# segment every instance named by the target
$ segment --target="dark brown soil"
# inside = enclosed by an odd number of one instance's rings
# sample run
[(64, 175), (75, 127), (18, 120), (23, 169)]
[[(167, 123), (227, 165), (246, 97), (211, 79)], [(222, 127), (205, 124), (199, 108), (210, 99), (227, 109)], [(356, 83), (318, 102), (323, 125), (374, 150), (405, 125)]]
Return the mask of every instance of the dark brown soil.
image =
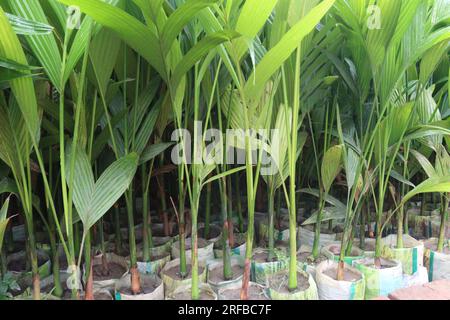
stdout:
[(303, 252), (301, 253), (297, 253), (297, 261), (305, 263), (312, 265), (317, 265), (324, 261), (328, 260), (328, 258), (320, 253), (316, 260), (312, 260), (312, 253), (308, 252)]
[(283, 272), (273, 275), (270, 279), (270, 288), (275, 290), (280, 293), (285, 294), (303, 291), (307, 290), (310, 286), (308, 280), (308, 279), (303, 273), (297, 272), (297, 289), (293, 292), (290, 291), (288, 287), (288, 273)]
[[(157, 237), (165, 237), (167, 236), (164, 231), (164, 228), (160, 228), (158, 227), (156, 228), (152, 228), (152, 236)], [(168, 236), (172, 237), (177, 235), (179, 234), (178, 229), (179, 228), (175, 225), (173, 226), (169, 226), (169, 234)]]
[(204, 239), (208, 240), (213, 239), (219, 237), (219, 236), (221, 232), (220, 228), (215, 226), (211, 226), (209, 230), (209, 236), (207, 237), (205, 237), (205, 228), (203, 227), (198, 229), (198, 234), (202, 236)]
[(59, 264), (60, 270), (67, 270), (68, 267), (67, 260), (65, 257), (61, 258), (60, 256), (59, 260)]
[(268, 251), (263, 251), (261, 252), (255, 252), (253, 255), (252, 260), (253, 260), (258, 263), (266, 263), (268, 259)]
[[(344, 281), (353, 282), (355, 282), (361, 279), (361, 275), (360, 275), (353, 271), (346, 268), (344, 268)], [(323, 273), (329, 277), (334, 280), (337, 280), (337, 267), (335, 266), (332, 267), (324, 271)]]
[[(206, 240), (202, 238), (198, 238), (198, 240), (197, 244), (198, 248), (203, 248), (209, 245), (210, 243)], [(190, 238), (188, 242), (187, 240), (185, 243), (185, 250), (190, 250), (191, 248), (191, 243)], [(179, 250), (179, 246), (180, 242), (177, 242), (176, 248), (177, 247)]]
[[(21, 272), (25, 272), (30, 270), (26, 270), (27, 268), (27, 263), (26, 259), (15, 259), (17, 260), (10, 261), (7, 266), (8, 270), (10, 271)], [(47, 260), (41, 257), (38, 257), (38, 266), (42, 266)]]
[(155, 237), (155, 239), (153, 239), (153, 246), (156, 247), (161, 246), (165, 244), (169, 241), (171, 240), (168, 238), (161, 238)]
[[(248, 294), (248, 300), (268, 300), (268, 299), (265, 295), (262, 288), (259, 287), (251, 284), (249, 287)], [(240, 288), (233, 288), (235, 289), (230, 289), (224, 290), (221, 294), (225, 299), (223, 300), (240, 300), (240, 296), (241, 290)]]
[[(212, 283), (218, 283), (224, 281), (223, 276), (223, 267), (224, 266), (220, 265), (209, 271), (208, 275), (209, 279)], [(232, 272), (233, 276), (230, 280), (234, 280), (236, 279), (243, 274), (244, 268), (238, 265), (234, 265), (233, 267), (232, 265)]]
[(108, 269), (109, 269), (107, 274), (105, 274), (105, 270), (103, 270), (103, 266), (101, 264), (93, 266), (93, 273), (94, 281), (101, 281), (113, 279), (120, 279), (126, 272), (127, 271), (125, 267), (119, 264), (112, 262), (108, 262)]
[[(187, 279), (190, 279), (191, 275), (191, 265), (189, 264), (187, 264), (187, 276), (183, 278), (181, 276), (179, 272), (179, 265), (174, 266), (164, 271), (164, 274), (169, 277), (175, 280), (179, 281)], [(203, 273), (204, 269), (204, 267), (200, 266), (198, 267), (199, 271), (199, 275)]]
[[(141, 290), (140, 294), (147, 294), (151, 293), (157, 289), (160, 284), (156, 279), (146, 279), (145, 283), (145, 285), (141, 279)], [(122, 288), (120, 289), (120, 293), (131, 296), (133, 294), (131, 290), (131, 285), (130, 287)]]

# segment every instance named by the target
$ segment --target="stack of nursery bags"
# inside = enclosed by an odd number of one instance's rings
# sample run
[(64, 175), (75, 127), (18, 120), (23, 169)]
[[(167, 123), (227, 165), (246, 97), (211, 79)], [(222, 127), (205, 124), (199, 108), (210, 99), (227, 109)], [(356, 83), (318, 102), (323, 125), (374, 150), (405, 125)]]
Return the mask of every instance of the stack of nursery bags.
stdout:
[(403, 241), (404, 247), (400, 249), (396, 249), (397, 239), (397, 235), (393, 234), (382, 239), (382, 264), (388, 267), (377, 269), (373, 267), (374, 257), (368, 257), (359, 260), (353, 261), (353, 266), (364, 274), (366, 285), (365, 299), (372, 299), (381, 296), (386, 296), (392, 292), (399, 289), (418, 285), (422, 285), (428, 282), (427, 269), (423, 266), (424, 248), (423, 243), (408, 235), (403, 235)]

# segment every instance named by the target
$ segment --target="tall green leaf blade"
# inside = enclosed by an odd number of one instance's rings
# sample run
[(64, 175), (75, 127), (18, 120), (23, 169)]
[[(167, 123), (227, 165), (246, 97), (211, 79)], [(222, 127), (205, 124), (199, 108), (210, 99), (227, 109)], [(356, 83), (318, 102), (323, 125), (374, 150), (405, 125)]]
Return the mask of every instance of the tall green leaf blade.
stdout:
[(170, 143), (162, 143), (152, 144), (146, 147), (142, 154), (139, 160), (139, 165), (141, 165), (155, 158), (166, 150), (175, 143), (172, 142), (168, 142)]
[[(89, 214), (92, 203), (92, 199), (95, 188), (95, 182), (94, 177), (89, 159), (85, 151), (79, 146), (77, 146), (75, 154), (75, 163), (73, 181), (73, 202), (77, 211), (79, 216), (86, 226), (89, 222)], [(73, 154), (73, 144), (67, 149), (66, 156), (66, 162), (70, 164)], [(71, 180), (70, 166), (66, 166), (67, 185)]]
[(343, 145), (338, 145), (330, 148), (325, 152), (322, 163), (321, 170), (322, 182), (325, 192), (328, 193), (334, 180), (339, 173), (342, 167), (342, 161)]
[(227, 31), (221, 31), (208, 35), (195, 45), (182, 59), (178, 64), (175, 69), (172, 76), (172, 82), (173, 88), (177, 88), (185, 75), (198, 61), (212, 50), (213, 50), (219, 45), (223, 43), (239, 36), (235, 31), (225, 30)]
[(9, 206), (9, 197), (8, 197), (2, 206), (2, 207), (0, 210), (0, 251), (1, 253), (4, 236), (8, 222), (11, 219), (7, 218), (7, 213)]
[(234, 43), (237, 57), (240, 60), (248, 49), (247, 41), (252, 41), (263, 27), (266, 23), (269, 17), (278, 1), (279, 0), (267, 0), (263, 1), (257, 0), (247, 0), (242, 7), (239, 17), (236, 24), (235, 30), (243, 36), (243, 38), (236, 39)]
[(325, 0), (313, 9), (302, 19), (287, 32), (283, 37), (264, 57), (250, 76), (245, 86), (245, 90), (247, 99), (254, 99), (258, 98), (264, 88), (266, 83), (272, 76), (291, 55), (300, 44), (303, 38), (307, 36), (315, 27), (335, 2), (335, 0)]
[(69, 5), (75, 5), (79, 7), (81, 11), (90, 16), (99, 23), (112, 30), (125, 42), (149, 62), (165, 80), (167, 78), (166, 72), (162, 56), (160, 54), (158, 39), (151, 29), (123, 10), (111, 5), (98, 0), (58, 0), (62, 3)]
[(405, 196), (402, 200), (402, 204), (406, 203), (409, 200), (413, 197), (419, 194), (426, 193), (450, 193), (450, 175), (439, 177), (433, 177), (426, 180), (417, 186), (407, 194)]
[(96, 79), (99, 90), (103, 95), (106, 95), (107, 86), (111, 78), (111, 75), (116, 64), (120, 48), (121, 48), (121, 42), (111, 30), (107, 29), (103, 29), (95, 36), (91, 43), (90, 56)]
[(118, 160), (108, 167), (96, 183), (94, 193), (92, 197), (92, 203), (88, 214), (86, 227), (91, 227), (111, 208), (129, 187), (133, 179), (137, 169), (138, 163), (138, 156), (136, 153), (132, 153)]
[[(61, 66), (62, 60), (55, 37), (52, 33), (47, 35), (36, 35), (26, 36), (26, 39), (32, 50), (44, 68), (54, 86), (60, 90), (61, 78)], [(39, 1), (17, 0), (10, 0), (9, 5), (15, 14), (29, 20), (38, 22), (48, 24), (47, 19)]]
[[(10, 81), (12, 92), (13, 92), (21, 111), (30, 134), (35, 135), (39, 132), (39, 116), (35, 90), (32, 78), (26, 77), (24, 78), (20, 78)], [(0, 6), (0, 30), (2, 30), (2, 41), (0, 41), (0, 56), (18, 63), (24, 65), (28, 64), (26, 57), (21, 44), (17, 36), (14, 32), (2, 8)]]
[(16, 183), (15, 181), (9, 178), (5, 177), (0, 182), (0, 194), (7, 193), (12, 193), (17, 195), (19, 194)]
[(10, 14), (6, 14), (9, 20), (11, 25), (16, 33), (16, 34), (21, 35), (27, 35), (31, 36), (36, 35), (47, 35), (53, 32), (53, 27), (47, 24), (25, 19), (21, 17)]
[(187, 24), (192, 20), (194, 16), (198, 14), (201, 10), (218, 2), (218, 0), (188, 0), (178, 8), (171, 14), (166, 22), (162, 31), (161, 36), (162, 45), (163, 49), (166, 54), (170, 51), (173, 43), (184, 27)]
[(435, 170), (433, 166), (425, 156), (418, 152), (414, 150), (411, 150), (411, 152), (415, 157), (429, 178), (437, 176), (436, 170)]

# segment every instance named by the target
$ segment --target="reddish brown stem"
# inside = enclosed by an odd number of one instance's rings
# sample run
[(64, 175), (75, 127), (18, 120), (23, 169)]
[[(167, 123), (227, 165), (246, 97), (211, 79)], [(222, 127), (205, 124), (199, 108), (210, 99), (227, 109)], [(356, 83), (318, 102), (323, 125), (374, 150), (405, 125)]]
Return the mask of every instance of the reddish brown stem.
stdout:
[(93, 287), (93, 265), (92, 258), (90, 263), (89, 270), (89, 275), (87, 281), (85, 293), (85, 300), (95, 300), (94, 296)]
[(344, 279), (344, 272), (345, 266), (343, 261), (339, 261), (338, 263), (337, 278), (338, 281), (343, 281)]
[(241, 290), (240, 299), (243, 300), (248, 300), (248, 292), (250, 277), (250, 261), (247, 257), (245, 260), (244, 272), (243, 277), (243, 285)]
[(33, 299), (36, 300), (40, 300), (40, 278), (39, 274), (35, 274), (37, 275), (33, 275), (33, 281), (32, 279), (33, 285)]
[(136, 295), (140, 293), (141, 292), (140, 279), (139, 272), (137, 268), (138, 267), (132, 267), (131, 269), (130, 267), (131, 281), (131, 290), (134, 295)]

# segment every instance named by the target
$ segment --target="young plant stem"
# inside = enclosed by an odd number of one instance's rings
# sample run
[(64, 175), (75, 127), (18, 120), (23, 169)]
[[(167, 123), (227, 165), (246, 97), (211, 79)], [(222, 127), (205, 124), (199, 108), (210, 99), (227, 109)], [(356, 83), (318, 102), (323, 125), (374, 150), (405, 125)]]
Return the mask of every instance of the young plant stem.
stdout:
[[(61, 297), (63, 293), (63, 289), (61, 284), (60, 273), (60, 268), (59, 255), (57, 243), (55, 237), (54, 229), (52, 228), (50, 234), (49, 232), (50, 245), (52, 257), (51, 261), (53, 278), (54, 287), (53, 294), (57, 297)], [(52, 226), (52, 222), (50, 225)], [(52, 220), (51, 218), (50, 221)]]
[(313, 245), (312, 254), (314, 261), (319, 257), (320, 251), (320, 249), (319, 251), (320, 246), (321, 224), (325, 202), (323, 194), (321, 193), (319, 201), (319, 209), (317, 214), (317, 218), (315, 226), (315, 233)]
[(439, 235), (437, 249), (438, 252), (442, 252), (444, 248), (445, 240), (446, 227), (448, 218), (449, 198), (450, 194), (446, 194), (448, 195), (441, 195), (441, 221)]
[[(401, 203), (401, 206), (397, 214), (397, 242), (396, 246), (398, 249), (403, 248), (404, 244), (403, 242), (403, 238), (404, 226), (403, 227), (404, 219), (404, 213), (405, 205)], [(405, 143), (404, 147), (404, 151), (403, 172), (403, 177), (407, 178), (408, 172), (408, 167), (409, 147), (409, 143)], [(401, 194), (400, 196), (402, 199), (405, 194), (405, 190), (406, 186), (403, 182), (401, 188)]]
[(231, 257), (229, 235), (230, 227), (228, 219), (228, 212), (226, 196), (226, 182), (225, 178), (219, 180), (221, 203), (221, 217), (223, 226), (222, 233), (222, 252), (223, 258), (223, 277), (224, 281), (232, 279)]
[(205, 221), (203, 238), (205, 239), (209, 239), (210, 233), (211, 204), (211, 201), (212, 187), (210, 182), (207, 186), (205, 210)]
[[(185, 209), (185, 202), (184, 181), (180, 180), (179, 184), (180, 188), (179, 213), (179, 232), (180, 254), (180, 276), (183, 278), (188, 275), (187, 265), (186, 252), (186, 240)], [(183, 178), (185, 173), (182, 173)]]
[(290, 258), (289, 269), (289, 275), (288, 288), (291, 292), (297, 289), (297, 254), (296, 231), (296, 171), (298, 128), (298, 122), (300, 107), (300, 79), (301, 57), (301, 46), (297, 47), (296, 60), (294, 90), (292, 113), (292, 123), (291, 128), (292, 132), (291, 143), (289, 149), (289, 167), (290, 171), (289, 178), (289, 226), (289, 254)]
[(269, 186), (268, 195), (268, 217), (269, 221), (268, 226), (268, 254), (267, 259), (270, 263), (275, 258), (274, 245), (274, 232), (275, 224), (274, 226), (275, 213), (274, 208), (275, 192), (272, 187)]
[(239, 174), (237, 174), (235, 179), (236, 183), (235, 182), (237, 197), (237, 204), (238, 222), (240, 234), (244, 232), (244, 220), (242, 212), (242, 204), (240, 194), (241, 194), (240, 191)]
[(135, 295), (139, 294), (141, 291), (140, 280), (139, 273), (137, 267), (137, 257), (136, 242), (135, 227), (134, 218), (133, 195), (133, 187), (132, 184), (128, 190), (127, 189), (126, 196), (126, 203), (128, 220), (129, 232), (129, 240), (130, 262), (131, 286), (132, 293)]
[(91, 232), (90, 230), (86, 232), (85, 243), (85, 249), (84, 247), (85, 255), (85, 277), (86, 281), (85, 294), (85, 300), (94, 300), (93, 283), (93, 275), (92, 268), (93, 270), (92, 253), (91, 236)]
[(150, 262), (151, 257), (150, 254), (150, 239), (149, 232), (151, 235), (151, 230), (149, 227), (149, 194), (145, 184), (148, 178), (147, 169), (145, 164), (141, 166), (142, 192), (142, 197), (143, 205), (142, 209), (143, 221), (142, 231), (143, 241), (143, 258), (142, 256), (144, 262)]
[(37, 254), (35, 236), (34, 231), (33, 220), (28, 218), (26, 222), (27, 226), (30, 253), (30, 257), (32, 273), (33, 296), (33, 300), (40, 300), (40, 279), (38, 262), (38, 258)]
[(115, 236), (115, 241), (116, 251), (119, 255), (123, 252), (122, 243), (122, 239), (120, 223), (120, 210), (119, 205), (120, 204), (116, 203), (113, 210), (114, 212), (114, 216)]
[[(233, 211), (233, 205), (232, 198), (233, 200), (232, 194), (233, 196), (232, 188), (233, 190), (232, 180), (231, 176), (227, 176), (225, 184), (226, 184), (226, 188), (227, 192), (224, 194), (227, 194), (227, 198), (226, 200), (228, 201), (227, 208), (227, 217), (228, 221), (227, 222), (229, 243), (231, 247), (234, 247), (235, 241), (234, 232)], [(243, 224), (243, 219), (242, 222)]]
[(366, 221), (366, 217), (369, 224), (370, 222), (369, 218), (368, 220), (370, 210), (370, 206), (368, 200), (367, 200), (365, 201), (364, 202), (362, 212), (361, 211), (360, 228), (359, 245), (362, 250), (365, 250), (365, 235)]

